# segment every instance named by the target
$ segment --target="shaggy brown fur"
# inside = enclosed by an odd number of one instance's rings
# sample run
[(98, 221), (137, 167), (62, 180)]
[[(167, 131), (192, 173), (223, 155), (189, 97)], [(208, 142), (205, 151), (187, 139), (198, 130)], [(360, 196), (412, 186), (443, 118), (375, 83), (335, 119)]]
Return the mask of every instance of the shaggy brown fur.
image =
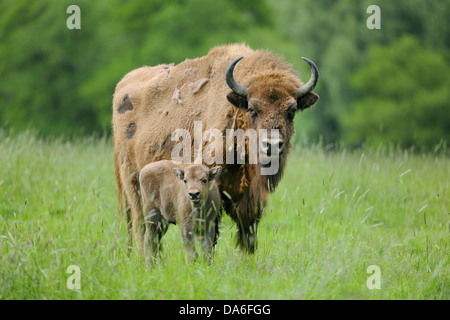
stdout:
[(214, 247), (216, 243), (218, 234), (218, 219), (222, 209), (219, 190), (215, 181), (221, 171), (221, 166), (210, 169), (203, 165), (184, 165), (176, 164), (171, 161), (163, 160), (148, 164), (140, 172), (139, 181), (142, 194), (142, 203), (145, 223), (141, 227), (140, 233), (144, 235), (140, 240), (144, 242), (139, 245), (144, 248), (147, 258), (154, 257), (160, 249), (160, 242), (168, 227), (169, 223), (179, 224), (183, 241), (187, 254), (187, 261), (197, 258), (194, 239), (194, 234), (201, 237), (202, 249), (206, 259), (211, 260)]
[[(127, 220), (138, 246), (140, 249), (140, 226), (144, 222), (139, 197), (138, 174), (146, 164), (171, 157), (171, 151), (176, 142), (171, 141), (171, 134), (178, 128), (188, 129), (193, 138), (194, 121), (202, 121), (202, 130), (217, 129), (222, 133), (231, 128), (252, 129), (279, 129), (285, 140), (287, 146), (294, 131), (293, 113), (311, 106), (317, 101), (318, 96), (312, 92), (296, 101), (296, 91), (302, 84), (289, 64), (285, 63), (282, 58), (264, 50), (255, 51), (244, 45), (215, 46), (206, 56), (183, 62), (177, 65), (160, 65), (153, 67), (144, 67), (131, 71), (117, 85), (113, 101), (114, 158), (119, 206), (122, 212), (122, 196), (125, 195)], [(269, 194), (277, 185), (282, 175), (286, 160), (288, 148), (280, 156), (280, 170), (274, 176), (261, 176), (259, 164), (223, 164), (223, 172), (218, 181), (225, 209), (238, 226), (238, 245), (249, 252), (254, 252), (256, 245), (256, 230)], [(248, 87), (248, 99), (242, 98), (231, 91), (225, 80), (225, 73), (230, 62), (240, 56), (244, 57), (234, 70), (234, 78), (242, 85)], [(250, 117), (248, 109), (250, 105), (257, 110), (257, 117)]]

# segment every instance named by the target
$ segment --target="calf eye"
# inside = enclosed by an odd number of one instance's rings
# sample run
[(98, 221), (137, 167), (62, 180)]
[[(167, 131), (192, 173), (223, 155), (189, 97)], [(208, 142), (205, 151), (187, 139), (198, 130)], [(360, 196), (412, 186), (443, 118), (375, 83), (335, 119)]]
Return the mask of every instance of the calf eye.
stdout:
[(183, 180), (184, 183), (187, 183), (187, 180)]
[(208, 183), (207, 182), (207, 179), (203, 179), (202, 182), (204, 184)]

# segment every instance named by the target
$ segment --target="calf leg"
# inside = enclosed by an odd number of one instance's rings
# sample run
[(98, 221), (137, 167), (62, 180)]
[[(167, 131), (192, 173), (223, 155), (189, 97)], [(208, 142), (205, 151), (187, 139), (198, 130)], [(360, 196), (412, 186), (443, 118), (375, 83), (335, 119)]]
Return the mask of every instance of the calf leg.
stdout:
[(217, 241), (217, 232), (216, 234), (217, 219), (215, 220), (208, 221), (203, 225), (204, 230), (202, 230), (201, 237), (201, 241), (203, 254), (205, 259), (206, 259), (210, 262), (212, 261), (214, 252), (214, 248)]
[(195, 224), (194, 219), (191, 217), (187, 217), (182, 223), (182, 225), (180, 225), (181, 233), (182, 238), (184, 247), (186, 251), (186, 261), (189, 262), (194, 261), (197, 259), (198, 255), (195, 246), (195, 232), (194, 228)]
[(161, 214), (160, 210), (157, 208), (152, 208), (145, 211), (148, 212), (145, 217), (145, 230), (144, 251), (147, 259), (154, 259), (161, 250), (161, 240), (168, 228), (169, 224)]
[(217, 242), (218, 234), (218, 222), (219, 218), (217, 213), (214, 208), (210, 208), (203, 219), (197, 223), (196, 232), (200, 237), (204, 258), (210, 262), (213, 258), (214, 248)]

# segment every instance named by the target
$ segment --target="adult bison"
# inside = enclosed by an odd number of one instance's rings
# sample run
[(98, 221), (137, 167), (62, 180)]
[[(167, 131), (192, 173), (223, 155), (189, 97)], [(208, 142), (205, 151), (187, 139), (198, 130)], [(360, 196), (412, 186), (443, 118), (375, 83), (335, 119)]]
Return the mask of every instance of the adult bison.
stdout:
[[(125, 208), (131, 241), (133, 237), (140, 252), (145, 244), (146, 227), (140, 201), (139, 172), (148, 163), (171, 158), (172, 149), (178, 142), (172, 140), (172, 133), (181, 127), (194, 135), (194, 121), (201, 121), (203, 131), (214, 129), (224, 133), (229, 129), (276, 129), (279, 134), (275, 136), (270, 135), (258, 140), (260, 154), (279, 163), (278, 171), (270, 175), (261, 175), (261, 162), (240, 164), (236, 162), (221, 165), (224, 170), (218, 182), (225, 211), (236, 223), (238, 229), (237, 242), (241, 249), (253, 253), (256, 247), (257, 227), (269, 195), (277, 185), (283, 173), (294, 127), (293, 120), (296, 113), (313, 105), (318, 99), (318, 95), (312, 92), (318, 80), (318, 69), (312, 61), (303, 58), (310, 65), (312, 73), (310, 80), (305, 84), (300, 81), (291, 66), (280, 57), (264, 50), (254, 50), (244, 45), (233, 44), (214, 48), (204, 57), (184, 61), (177, 65), (160, 65), (153, 67), (144, 67), (131, 71), (117, 84), (113, 100), (113, 131), (115, 172), (118, 189), (119, 210), (124, 211), (122, 200), (125, 195)], [(165, 228), (158, 228), (159, 232), (164, 232)], [(201, 147), (206, 148), (207, 142)]]

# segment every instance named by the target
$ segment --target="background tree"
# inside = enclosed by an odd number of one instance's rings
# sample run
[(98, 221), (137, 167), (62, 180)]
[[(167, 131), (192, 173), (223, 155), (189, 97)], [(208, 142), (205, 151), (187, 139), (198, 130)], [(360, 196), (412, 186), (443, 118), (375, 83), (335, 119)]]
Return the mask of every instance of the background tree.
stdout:
[[(323, 136), (325, 143), (339, 141), (343, 133), (347, 133), (350, 129), (347, 125), (352, 122), (346, 118), (352, 113), (354, 102), (360, 99), (363, 94), (361, 90), (357, 92), (350, 82), (352, 75), (367, 64), (371, 47), (395, 43), (404, 34), (410, 34), (417, 38), (421, 45), (433, 51), (441, 52), (448, 66), (450, 43), (450, 5), (448, 1), (433, 0), (425, 2), (418, 0), (400, 0), (396, 1), (380, 0), (376, 1), (328, 0), (305, 0), (301, 2), (286, 0), (270, 0), (276, 11), (275, 18), (277, 28), (296, 43), (303, 55), (310, 56), (318, 65), (322, 75), (317, 89), (321, 97), (317, 108), (305, 114), (301, 123), (301, 128), (306, 128), (311, 137)], [(381, 9), (381, 30), (369, 30), (366, 26), (366, 20), (370, 15), (366, 13), (367, 6), (377, 4)], [(386, 75), (381, 79), (385, 79), (391, 75)], [(367, 89), (364, 93), (369, 94)]]
[(361, 93), (361, 99), (356, 100), (350, 113), (344, 120), (344, 125), (347, 129), (344, 133), (344, 140), (354, 144), (362, 143), (366, 138), (371, 143), (376, 145), (380, 143), (398, 143), (405, 147), (416, 145), (421, 146), (436, 146), (441, 140), (449, 141), (450, 133), (449, 101), (450, 97), (450, 68), (443, 54), (422, 47), (420, 42), (410, 36), (404, 36), (390, 45), (374, 47), (371, 52), (368, 64), (360, 68), (351, 78), (350, 84)]
[[(26, 0), (2, 0), (0, 4), (0, 97), (0, 127), (20, 130), (32, 126), (44, 135), (59, 135), (68, 136), (95, 133), (110, 133), (111, 121), (111, 103), (115, 85), (128, 71), (142, 66), (166, 63), (178, 63), (186, 59), (205, 55), (212, 46), (233, 42), (244, 42), (255, 48), (266, 48), (285, 57), (299, 73), (301, 79), (308, 80), (310, 69), (300, 58), (306, 56), (316, 62), (322, 74), (316, 90), (321, 97), (316, 107), (296, 118), (297, 141), (302, 136), (309, 137), (309, 141), (323, 140), (326, 144), (337, 145), (340, 141), (357, 145), (357, 141), (363, 141), (370, 127), (364, 125), (364, 109), (375, 104), (380, 111), (382, 99), (393, 101), (391, 97), (378, 95), (363, 78), (380, 75), (379, 81), (395, 79), (395, 75), (378, 73), (367, 69), (369, 65), (380, 65), (379, 50), (395, 50), (391, 57), (398, 57), (402, 48), (396, 44), (423, 49), (420, 54), (434, 56), (435, 66), (447, 71), (450, 57), (450, 2), (438, 0), (357, 1), (345, 0), (225, 0), (122, 1), (116, 0), (54, 0), (30, 2)], [(448, 140), (449, 127), (438, 125), (443, 130), (422, 131), (423, 122), (419, 121), (413, 134), (416, 138), (406, 143), (430, 144), (440, 139)], [(376, 3), (381, 9), (381, 30), (370, 30), (366, 27), (367, 7)], [(67, 7), (74, 4), (81, 8), (81, 30), (66, 29)], [(399, 131), (385, 132), (380, 140), (404, 141)], [(412, 112), (415, 118), (422, 117), (418, 108), (400, 108), (394, 112), (408, 112), (402, 119), (408, 118)], [(410, 66), (416, 61), (406, 60), (405, 74), (428, 71)], [(406, 91), (398, 90), (395, 102), (407, 102), (411, 98)], [(440, 105), (445, 96), (442, 92), (429, 97), (436, 105)], [(439, 76), (435, 88), (445, 86), (447, 78)], [(420, 86), (420, 75), (414, 78)], [(394, 109), (385, 113), (393, 116)]]

